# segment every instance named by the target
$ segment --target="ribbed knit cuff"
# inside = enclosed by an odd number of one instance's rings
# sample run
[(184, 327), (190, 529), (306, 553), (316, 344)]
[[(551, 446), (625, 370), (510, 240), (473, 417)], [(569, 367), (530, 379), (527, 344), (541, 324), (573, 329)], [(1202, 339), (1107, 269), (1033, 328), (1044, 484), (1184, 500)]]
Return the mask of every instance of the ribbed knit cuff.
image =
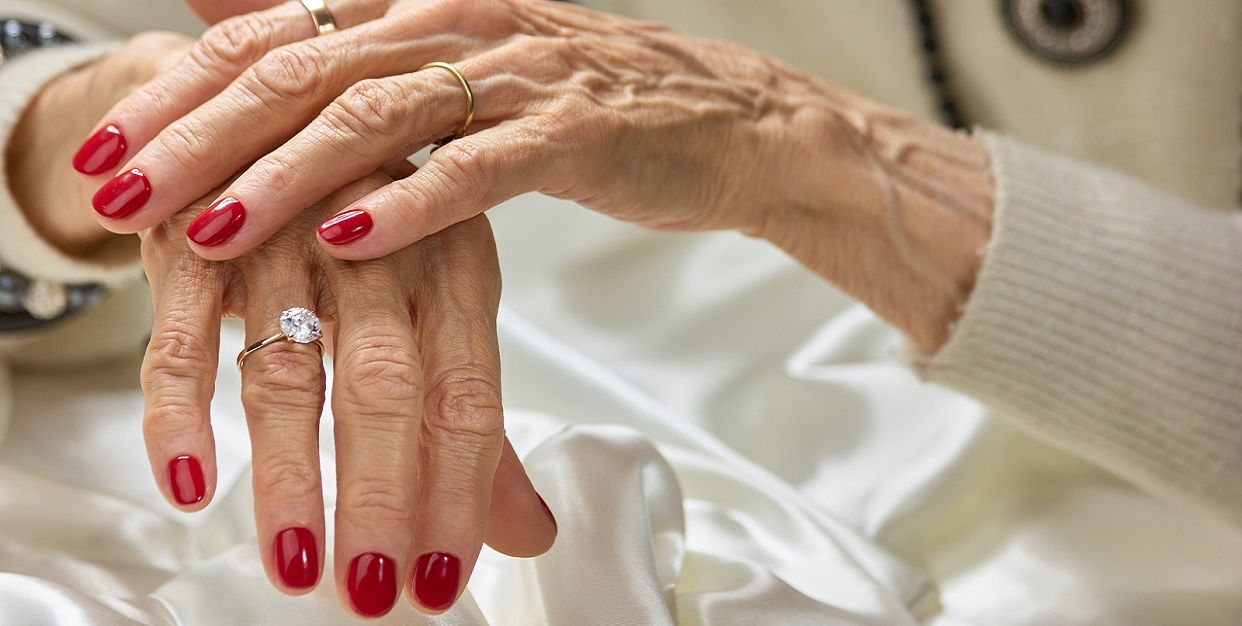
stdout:
[(947, 344), (917, 365), (927, 379), (972, 395), (1034, 435), (1107, 468), (1153, 492), (1200, 509), (1242, 528), (1242, 213), (1206, 210), (1116, 173), (1049, 154), (1004, 137), (988, 135), (997, 193), (994, 231), (974, 291)]
[[(0, 78), (4, 87), (0, 91), (0, 147), (5, 148), (0, 154), (0, 263), (32, 277), (70, 283), (96, 282), (115, 285), (139, 278), (141, 271), (136, 245), (131, 241), (119, 241), (89, 258), (80, 258), (67, 255), (47, 243), (31, 226), (11, 193), (6, 156), (13, 130), (28, 105), (46, 84), (64, 72), (92, 61), (116, 47), (115, 43), (82, 44), (37, 51), (7, 62), (0, 69)], [(79, 137), (63, 137), (63, 141), (79, 141)]]

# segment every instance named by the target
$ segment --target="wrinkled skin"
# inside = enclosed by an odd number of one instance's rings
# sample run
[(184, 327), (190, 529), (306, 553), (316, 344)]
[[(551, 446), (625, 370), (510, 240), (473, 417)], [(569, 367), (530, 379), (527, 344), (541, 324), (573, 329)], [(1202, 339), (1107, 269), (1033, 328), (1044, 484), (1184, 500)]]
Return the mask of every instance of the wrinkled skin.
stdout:
[[(328, 323), (326, 342), (335, 364), (333, 394), (338, 481), (333, 572), (345, 605), (356, 609), (345, 591), (350, 559), (362, 553), (381, 553), (391, 558), (399, 588), (410, 590), (412, 562), (431, 551), (453, 554), (461, 560), (460, 594), (484, 541), (507, 555), (532, 556), (548, 549), (556, 527), (504, 436), (495, 323), (500, 284), (493, 240), (485, 219), (471, 220), (385, 258), (361, 263), (342, 261), (325, 254), (314, 238), (315, 224), (358, 197), (413, 171), (400, 163), (352, 182), (310, 207), (257, 248), (229, 262), (208, 262), (190, 251), (184, 230), (211, 197), (196, 200), (164, 221), (140, 232), (142, 256), (157, 310), (141, 377), (146, 405), (144, 426), (153, 472), (165, 495), (183, 510), (201, 510), (217, 487), (209, 408), (216, 374), (221, 316), (245, 319), (248, 342), (272, 335), (281, 309), (297, 305), (314, 308)], [(96, 225), (88, 202), (94, 187), (67, 167), (73, 151), (63, 140), (66, 132), (86, 132), (93, 119), (125, 94), (177, 62), (191, 42), (174, 34), (142, 34), (102, 60), (59, 77), (39, 94), (17, 128), (9, 153), (14, 191), (31, 221), (49, 241), (70, 253), (86, 254), (117, 239)], [(325, 387), (323, 364), (313, 347), (280, 343), (253, 353), (243, 368), (243, 401), (251, 431), (256, 522), (263, 561), (273, 584), (287, 593), (305, 593), (284, 583), (275, 564), (274, 537), (285, 528), (308, 528), (322, 559), (325, 531), (318, 451), (318, 428)], [(168, 461), (183, 454), (200, 460), (204, 472), (204, 498), (181, 504), (171, 492)]]

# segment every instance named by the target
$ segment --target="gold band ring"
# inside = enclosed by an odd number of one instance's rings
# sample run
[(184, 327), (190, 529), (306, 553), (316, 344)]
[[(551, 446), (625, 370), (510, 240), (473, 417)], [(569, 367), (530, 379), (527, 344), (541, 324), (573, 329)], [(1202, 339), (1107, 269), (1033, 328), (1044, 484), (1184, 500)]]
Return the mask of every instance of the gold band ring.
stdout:
[(324, 349), (321, 337), (320, 320), (314, 313), (307, 309), (300, 307), (293, 307), (282, 312), (279, 319), (281, 331), (266, 338), (255, 342), (249, 345), (238, 354), (236, 361), (237, 366), (240, 370), (249, 355), (265, 347), (278, 342), (285, 341), (296, 344), (314, 344), (319, 350), (320, 357), (322, 357)]
[(449, 71), (459, 82), (464, 90), (466, 97), (466, 108), (465, 119), (459, 131), (454, 135), (436, 143), (437, 146), (442, 146), (453, 140), (463, 137), (473, 122), (475, 105), (474, 95), (471, 87), (464, 75), (453, 65), (445, 62), (435, 61), (420, 67), (418, 71), (422, 71), (431, 68), (440, 68)]
[(337, 26), (334, 18), (327, 6), (324, 0), (300, 0), (301, 4), (308, 10), (315, 23), (315, 27), (318, 35), (328, 34), (337, 30)]

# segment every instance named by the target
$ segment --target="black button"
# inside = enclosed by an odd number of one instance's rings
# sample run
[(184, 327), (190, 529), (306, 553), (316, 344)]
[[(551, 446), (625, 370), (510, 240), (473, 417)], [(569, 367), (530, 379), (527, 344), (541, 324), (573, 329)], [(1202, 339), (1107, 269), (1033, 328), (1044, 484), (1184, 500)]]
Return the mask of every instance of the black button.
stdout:
[(1044, 22), (1057, 29), (1072, 29), (1081, 23), (1083, 15), (1080, 3), (1074, 0), (1043, 0), (1040, 9)]
[(1060, 66), (1079, 66), (1093, 63), (1105, 58), (1115, 50), (1128, 32), (1131, 13), (1131, 0), (999, 0), (1003, 17), (1012, 35), (1026, 50), (1042, 60)]

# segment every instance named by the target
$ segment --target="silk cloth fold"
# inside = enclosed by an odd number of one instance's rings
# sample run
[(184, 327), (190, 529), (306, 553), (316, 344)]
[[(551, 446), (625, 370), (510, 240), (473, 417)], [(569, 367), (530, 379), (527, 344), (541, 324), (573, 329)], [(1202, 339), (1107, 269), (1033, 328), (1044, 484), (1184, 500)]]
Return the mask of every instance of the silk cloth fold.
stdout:
[[(548, 555), (521, 561), (486, 551), (462, 601), (446, 615), (432, 620), (403, 603), (377, 623), (477, 625), (837, 624), (965, 626), (1073, 624), (1237, 625), (1242, 617), (1242, 539), (1014, 431), (968, 398), (921, 382), (894, 357), (901, 337), (865, 310), (761, 243), (731, 234), (669, 235), (646, 233), (544, 197), (519, 198), (493, 213), (505, 276), (505, 298), (500, 320), (508, 430), (536, 486), (557, 515), (561, 535)], [(213, 408), (221, 477), (216, 499), (202, 514), (179, 514), (164, 503), (152, 481), (141, 438), (136, 358), (66, 369), (16, 371), (1, 392), (13, 402), (0, 450), (0, 625), (154, 624), (352, 624), (328, 582), (306, 597), (284, 597), (266, 583), (254, 538), (246, 438), (236, 372), (224, 358)], [(323, 425), (325, 484), (333, 484), (330, 415)], [(222, 340), (226, 356), (243, 343), (240, 328), (229, 325)]]

